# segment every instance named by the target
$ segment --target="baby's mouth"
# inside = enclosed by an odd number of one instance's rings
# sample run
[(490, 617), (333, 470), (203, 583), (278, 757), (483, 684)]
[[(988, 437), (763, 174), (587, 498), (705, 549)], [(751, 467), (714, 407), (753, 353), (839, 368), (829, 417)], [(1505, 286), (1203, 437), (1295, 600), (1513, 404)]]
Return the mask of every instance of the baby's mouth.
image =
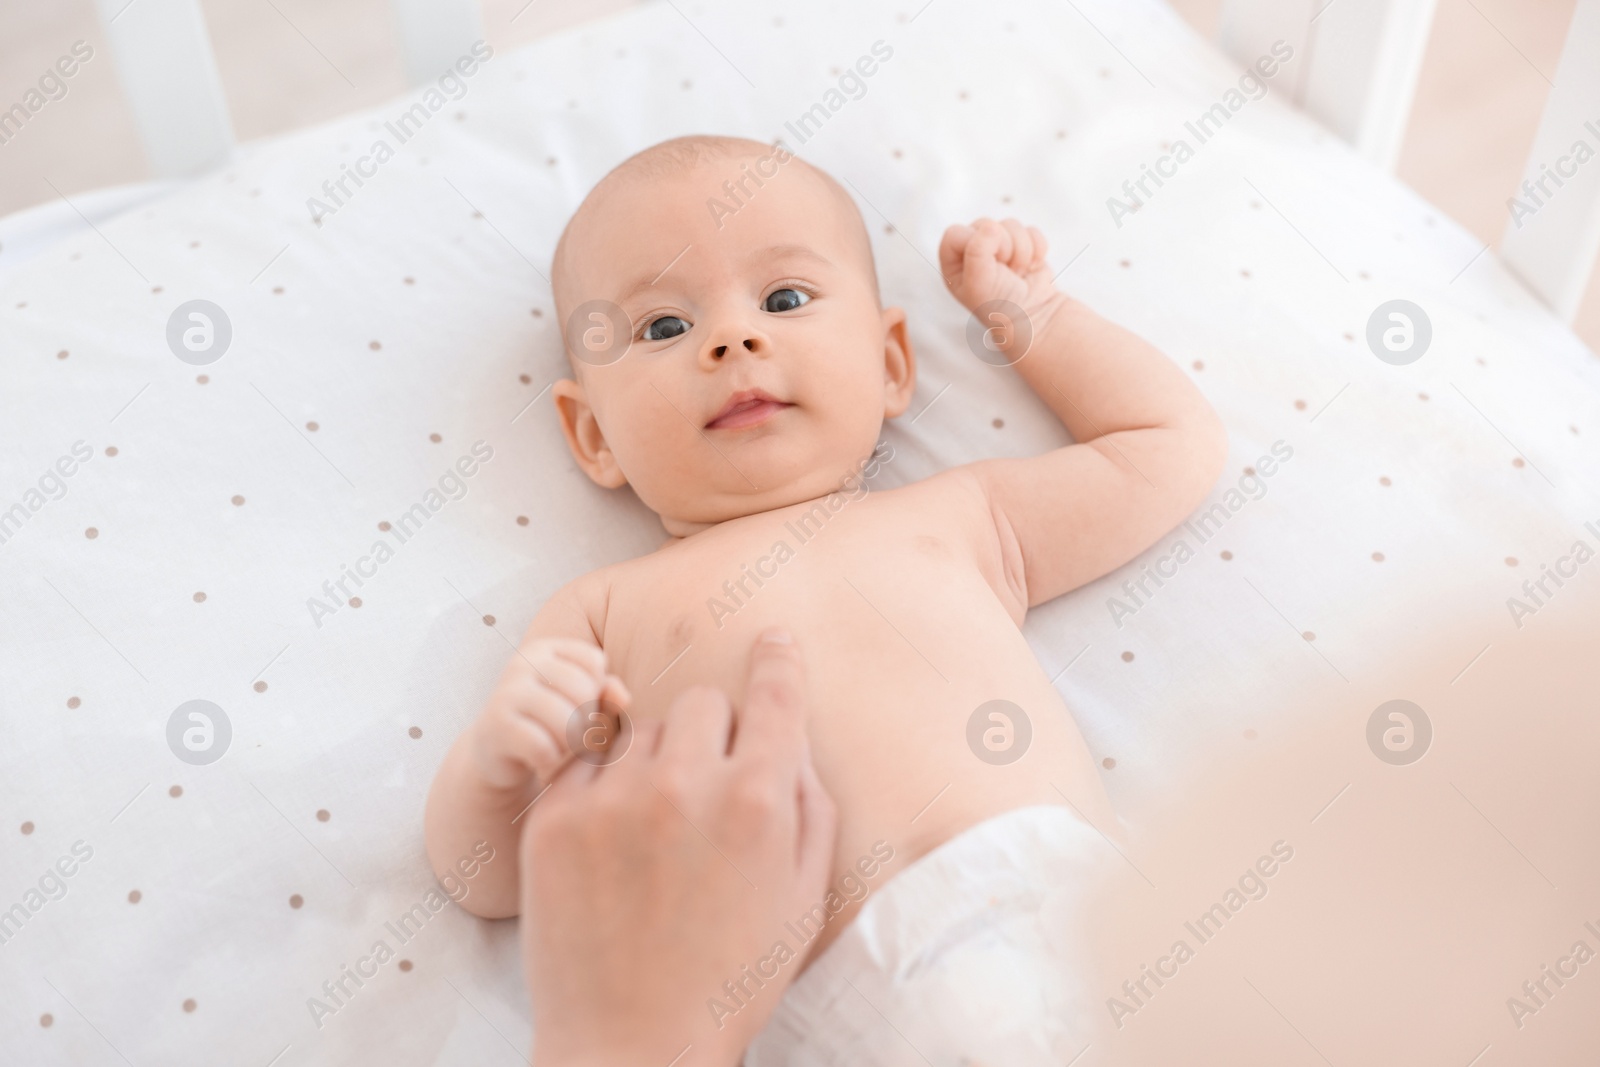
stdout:
[(761, 390), (745, 390), (733, 394), (721, 410), (706, 425), (705, 429), (739, 429), (752, 427), (764, 423), (780, 411), (794, 405), (776, 399)]

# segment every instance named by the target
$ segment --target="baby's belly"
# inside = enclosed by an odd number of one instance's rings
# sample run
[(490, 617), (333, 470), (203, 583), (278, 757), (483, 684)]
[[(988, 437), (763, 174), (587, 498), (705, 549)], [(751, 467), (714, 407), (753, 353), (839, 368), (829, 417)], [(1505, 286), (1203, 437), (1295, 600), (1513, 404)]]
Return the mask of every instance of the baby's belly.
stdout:
[[(683, 591), (658, 586), (652, 595), (615, 589), (605, 636), (609, 655), (635, 697), (634, 715), (658, 718), (681, 690), (698, 683), (719, 686), (741, 703), (749, 651), (758, 633), (768, 626), (783, 626), (793, 633), (807, 664), (811, 702), (809, 730), (817, 772), (841, 811), (834, 884), (849, 870), (872, 869), (889, 848), (894, 858), (863, 883), (868, 894), (905, 865), (987, 817), (1028, 804), (1069, 802), (1101, 826), (1110, 809), (1081, 734), (1012, 620), (977, 571), (952, 560), (932, 560), (915, 569), (838, 566), (839, 560), (817, 560), (805, 570), (798, 561), (747, 597), (722, 598), (731, 612), (703, 606), (683, 611)], [(832, 924), (824, 942), (845, 925), (860, 906), (857, 899)], [(612, 632), (619, 608), (627, 609), (628, 625)], [(847, 883), (845, 896), (863, 896), (855, 883)]]

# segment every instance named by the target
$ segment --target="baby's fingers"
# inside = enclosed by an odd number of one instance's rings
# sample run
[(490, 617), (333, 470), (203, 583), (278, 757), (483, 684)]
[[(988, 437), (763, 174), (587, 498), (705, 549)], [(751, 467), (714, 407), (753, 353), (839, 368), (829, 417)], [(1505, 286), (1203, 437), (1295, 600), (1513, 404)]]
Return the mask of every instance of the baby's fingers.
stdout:
[(523, 668), (519, 673), (521, 677), (529, 678), (535, 687), (549, 691), (574, 705), (597, 699), (603, 684), (603, 674), (599, 676), (563, 657), (535, 650), (533, 655), (526, 655), (514, 662), (514, 666)]
[(558, 742), (542, 724), (524, 719), (518, 719), (505, 738), (518, 760), (531, 769), (541, 782), (548, 782), (568, 758), (567, 746), (562, 742)]
[(492, 728), (480, 730), (477, 735), (478, 762), (489, 783), (500, 788), (512, 788), (523, 784), (531, 773), (546, 781), (559, 768), (566, 756), (565, 746), (541, 723), (519, 714), (513, 709), (508, 709), (495, 716)]
[(550, 639), (540, 643), (541, 648), (584, 669), (598, 680), (604, 677), (606, 665), (606, 657), (603, 649), (590, 642), (576, 639)]
[(615, 705), (618, 709), (625, 710), (631, 706), (632, 700), (631, 693), (621, 678), (615, 675), (607, 675), (600, 697), (601, 701)]
[(1032, 266), (1035, 254), (1033, 231), (1026, 227), (1016, 219), (1007, 219), (1001, 224), (1011, 241), (1010, 255), (1004, 258), (1004, 262), (1017, 273), (1023, 273)]
[(1031, 266), (1035, 268), (1040, 268), (1046, 266), (1048, 251), (1048, 242), (1042, 231), (1035, 227), (1030, 226), (1027, 231), (1032, 238), (1034, 245), (1033, 260)]
[(969, 268), (975, 258), (992, 259), (1002, 263), (1008, 262), (1012, 258), (1014, 250), (1013, 236), (1006, 226), (984, 216), (973, 223), (976, 235), (966, 248), (966, 260)]
[(960, 277), (965, 251), (974, 233), (971, 227), (959, 224), (948, 227), (942, 238), (940, 248), (940, 268), (947, 285), (951, 284)]

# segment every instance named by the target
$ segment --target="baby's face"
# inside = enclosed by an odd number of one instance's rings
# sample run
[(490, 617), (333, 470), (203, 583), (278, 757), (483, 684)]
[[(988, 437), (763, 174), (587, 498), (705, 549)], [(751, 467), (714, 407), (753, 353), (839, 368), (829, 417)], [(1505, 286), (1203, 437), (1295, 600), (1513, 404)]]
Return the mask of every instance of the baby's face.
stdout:
[(568, 323), (567, 345), (578, 371), (576, 380), (557, 383), (555, 395), (570, 446), (584, 471), (602, 486), (629, 484), (674, 535), (685, 535), (710, 524), (820, 496), (837, 488), (873, 450), (884, 419), (904, 411), (914, 384), (914, 367), (900, 308), (880, 308), (866, 235), (849, 199), (795, 158), (778, 166), (777, 156), (762, 162), (763, 186), (746, 179), (735, 214), (725, 186), (756, 170), (756, 157), (713, 160), (655, 177), (616, 175), (595, 192), (569, 231), (559, 282), (564, 319), (589, 300), (617, 304), (633, 326), (632, 342), (620, 359), (598, 366), (584, 348), (584, 330), (604, 327), (604, 318)]

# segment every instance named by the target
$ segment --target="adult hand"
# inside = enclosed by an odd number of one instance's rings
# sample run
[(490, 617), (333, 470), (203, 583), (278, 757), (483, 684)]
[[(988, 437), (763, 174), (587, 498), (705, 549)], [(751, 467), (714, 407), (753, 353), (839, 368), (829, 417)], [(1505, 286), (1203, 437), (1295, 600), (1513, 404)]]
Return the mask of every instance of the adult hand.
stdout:
[[(815, 776), (806, 742), (804, 672), (798, 649), (782, 631), (767, 631), (752, 648), (744, 707), (736, 713), (723, 692), (700, 686), (682, 693), (661, 723), (636, 724), (631, 749), (609, 766), (572, 763), (531, 810), (521, 843), (522, 945), (534, 1016), (535, 1061), (540, 1067), (628, 1063), (706, 1067), (737, 1064), (802, 964), (803, 945), (772, 974), (751, 980), (760, 959), (770, 962), (786, 921), (805, 913), (825, 893), (837, 826), (837, 810)], [(724, 987), (730, 981), (744, 988), (736, 999)]]

